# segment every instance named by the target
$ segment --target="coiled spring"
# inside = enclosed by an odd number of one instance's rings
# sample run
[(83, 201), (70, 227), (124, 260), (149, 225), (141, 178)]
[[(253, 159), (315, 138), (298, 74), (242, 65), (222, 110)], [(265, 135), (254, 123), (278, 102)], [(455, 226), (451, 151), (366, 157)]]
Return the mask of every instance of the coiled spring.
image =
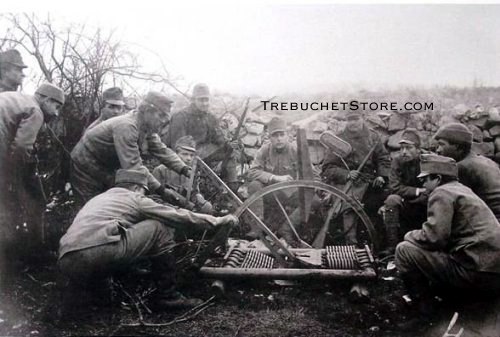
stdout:
[[(331, 269), (348, 269), (352, 270), (355, 269), (359, 269), (360, 265), (360, 261), (358, 260), (358, 256), (357, 251), (354, 245), (348, 246), (327, 246), (325, 250), (326, 251), (325, 256), (326, 262), (326, 266)], [(363, 249), (359, 251), (364, 251)]]
[(248, 250), (244, 251), (239, 249), (234, 249), (230, 254), (226, 261), (225, 267), (240, 268), (272, 268), (274, 263), (274, 258), (270, 256), (255, 250)]

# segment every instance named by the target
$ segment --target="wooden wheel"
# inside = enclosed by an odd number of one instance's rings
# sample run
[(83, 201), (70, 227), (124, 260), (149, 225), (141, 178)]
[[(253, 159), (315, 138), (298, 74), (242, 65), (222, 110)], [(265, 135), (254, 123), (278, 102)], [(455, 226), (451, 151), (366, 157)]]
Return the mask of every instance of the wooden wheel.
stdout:
[[(367, 234), (368, 244), (372, 246), (372, 249), (376, 249), (378, 245), (378, 241), (377, 234), (371, 221), (366, 214), (358, 200), (346, 194), (339, 189), (321, 182), (309, 180), (297, 180), (299, 181), (284, 182), (275, 184), (268, 186), (252, 195), (242, 204), (238, 208), (234, 213), (243, 222), (251, 221), (255, 218), (255, 214), (250, 214), (259, 200), (268, 206), (271, 201), (275, 204), (273, 215), (280, 216), (283, 220), (282, 224), (288, 226), (299, 242), (309, 244), (312, 242), (311, 237), (304, 241), (294, 229), (292, 222), (297, 220), (298, 212), (300, 212), (300, 221), (303, 225), (308, 220), (309, 214), (308, 209), (317, 218), (324, 222), (327, 214), (324, 210), (328, 210), (335, 199), (339, 199), (353, 209), (358, 216)], [(312, 200), (305, 200), (309, 203), (309, 207), (300, 202), (290, 208), (284, 195), (289, 196), (300, 195), (301, 193), (310, 196), (315, 195), (320, 208), (311, 205)], [(266, 225), (271, 231), (276, 232), (276, 223), (267, 223)], [(335, 225), (331, 221), (329, 226)]]

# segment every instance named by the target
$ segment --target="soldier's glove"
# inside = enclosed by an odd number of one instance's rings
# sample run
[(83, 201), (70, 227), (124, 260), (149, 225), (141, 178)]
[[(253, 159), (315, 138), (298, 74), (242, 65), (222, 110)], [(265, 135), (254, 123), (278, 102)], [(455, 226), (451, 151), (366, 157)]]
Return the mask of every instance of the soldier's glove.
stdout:
[(184, 197), (175, 191), (161, 186), (155, 192), (161, 196), (163, 200), (171, 204), (172, 205), (181, 207), (189, 210), (193, 210), (195, 205)]

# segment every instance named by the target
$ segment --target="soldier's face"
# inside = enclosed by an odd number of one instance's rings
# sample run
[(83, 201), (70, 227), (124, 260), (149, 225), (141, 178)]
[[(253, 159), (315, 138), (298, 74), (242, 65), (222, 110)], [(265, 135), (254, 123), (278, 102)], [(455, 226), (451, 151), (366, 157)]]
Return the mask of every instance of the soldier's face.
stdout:
[(436, 142), (438, 142), (438, 146), (436, 150), (436, 152), (440, 155), (450, 157), (456, 160), (459, 156), (457, 145), (453, 144), (451, 144), (448, 140), (444, 139), (440, 139)]
[(420, 150), (415, 145), (407, 144), (401, 144), (400, 153), (402, 158), (409, 160), (416, 159), (420, 154)]
[(441, 178), (441, 176), (439, 175), (429, 175), (427, 176), (421, 178), (421, 179), (423, 187), (430, 193), (431, 192), (439, 185)]
[(283, 131), (279, 131), (272, 133), (270, 137), (271, 144), (274, 149), (279, 150), (283, 149), (286, 145), (287, 141), (287, 137), (285, 132)]
[(13, 66), (8, 69), (6, 69), (2, 75), (3, 80), (7, 83), (13, 86), (20, 86), (22, 83), (25, 76), (23, 72), (23, 68), (15, 66)]
[(101, 110), (102, 119), (105, 120), (122, 114), (123, 112), (123, 106), (108, 103), (104, 103), (104, 105), (102, 109)]
[(48, 97), (44, 97), (40, 103), (40, 107), (44, 115), (44, 120), (45, 122), (49, 122), (54, 119), (58, 117), (62, 105), (59, 102), (52, 99)]
[(210, 100), (209, 96), (201, 96), (194, 98), (193, 102), (194, 102), (195, 107), (200, 111), (202, 112), (206, 112), (209, 110), (210, 104)]
[(170, 115), (171, 106), (167, 106), (162, 109), (155, 108), (151, 111), (144, 113), (145, 122), (149, 130), (153, 133), (157, 133), (161, 130), (168, 124), (170, 120), (171, 114)]
[(350, 116), (347, 118), (347, 122), (346, 127), (350, 132), (360, 132), (363, 128), (363, 118), (362, 120), (361, 116)]
[(193, 162), (195, 154), (194, 152), (186, 150), (181, 148), (177, 153), (178, 155), (181, 159), (186, 165), (191, 166)]

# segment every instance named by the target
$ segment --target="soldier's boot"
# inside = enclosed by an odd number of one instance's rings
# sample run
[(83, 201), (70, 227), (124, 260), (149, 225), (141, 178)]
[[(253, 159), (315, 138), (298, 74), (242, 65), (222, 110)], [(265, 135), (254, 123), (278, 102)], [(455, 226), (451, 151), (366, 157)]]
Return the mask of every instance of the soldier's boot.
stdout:
[(164, 310), (186, 309), (195, 307), (204, 302), (202, 300), (195, 298), (188, 298), (176, 290), (176, 266), (175, 259), (170, 253), (165, 253), (152, 259), (152, 265), (153, 273), (155, 276), (155, 282), (158, 290), (154, 297), (154, 301), (151, 304), (155, 311)]
[(383, 218), (384, 218), (384, 223), (386, 231), (386, 249), (380, 253), (386, 256), (394, 254), (396, 246), (399, 242), (399, 209), (390, 207), (392, 208), (386, 208)]
[(440, 304), (433, 295), (429, 287), (423, 284), (428, 284), (428, 281), (408, 275), (402, 275), (401, 277), (406, 286), (407, 289), (412, 300), (412, 303), (406, 315), (407, 319), (397, 325), (398, 328), (403, 331), (411, 331), (415, 332), (427, 329), (439, 319), (439, 312), (441, 308)]

